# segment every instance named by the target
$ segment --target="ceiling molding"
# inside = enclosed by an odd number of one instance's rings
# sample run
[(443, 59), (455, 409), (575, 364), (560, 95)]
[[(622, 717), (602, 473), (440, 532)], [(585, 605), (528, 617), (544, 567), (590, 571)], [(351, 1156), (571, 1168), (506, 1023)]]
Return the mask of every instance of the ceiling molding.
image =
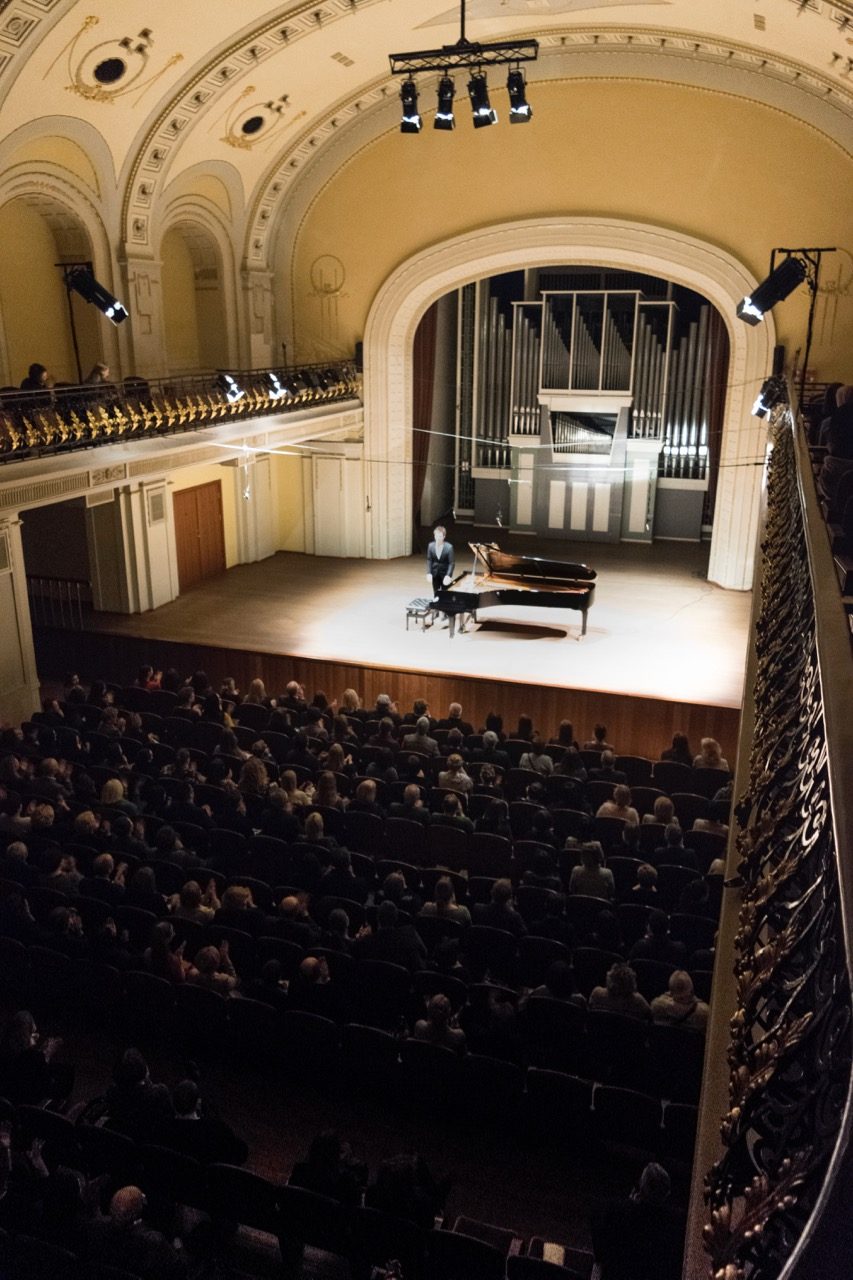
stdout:
[(314, 33), (322, 25), (355, 15), (369, 5), (378, 4), (379, 0), (326, 0), (318, 7), (317, 0), (306, 0), (243, 34), (229, 45), (218, 48), (166, 104), (147, 131), (130, 164), (122, 203), (121, 224), (128, 248), (144, 249), (149, 246), (151, 210), (184, 132), (202, 112), (231, 89), (236, 82), (275, 54)]

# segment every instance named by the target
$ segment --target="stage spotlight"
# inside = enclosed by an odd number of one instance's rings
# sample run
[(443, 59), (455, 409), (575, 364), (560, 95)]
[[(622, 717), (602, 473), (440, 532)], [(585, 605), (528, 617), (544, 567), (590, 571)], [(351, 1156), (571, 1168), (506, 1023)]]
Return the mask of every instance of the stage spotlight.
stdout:
[(240, 400), (246, 393), (239, 385), (234, 377), (227, 373), (221, 373), (217, 379), (217, 385), (224, 393), (229, 404), (233, 404)]
[(415, 81), (410, 78), (403, 82), (400, 92), (400, 97), (402, 105), (402, 114), (400, 129), (401, 133), (419, 133), (422, 128), (422, 118), (418, 112), (418, 93)]
[(455, 94), (455, 86), (451, 76), (443, 75), (439, 82), (437, 92), (437, 106), (434, 121), (434, 129), (447, 131), (455, 128), (455, 119), (453, 105)]
[(780, 377), (772, 376), (765, 379), (751, 411), (753, 416), (765, 419), (777, 405), (784, 403), (787, 399), (787, 392), (784, 380)]
[(526, 99), (526, 85), (523, 73), (520, 68), (514, 68), (508, 73), (507, 86), (510, 100), (509, 119), (511, 124), (528, 122), (532, 117), (532, 109)]
[(467, 86), (473, 114), (473, 123), (476, 128), (484, 127), (497, 123), (498, 119), (497, 112), (491, 107), (486, 76), (483, 72), (474, 72)]
[(275, 372), (270, 371), (266, 374), (267, 388), (267, 394), (270, 401), (277, 401), (290, 394), (288, 388), (283, 386)]
[(750, 325), (757, 325), (762, 321), (767, 311), (786, 298), (803, 282), (807, 274), (807, 264), (799, 257), (789, 256), (760, 284), (752, 294), (742, 299), (736, 310), (737, 316)]
[(97, 281), (89, 264), (81, 264), (64, 267), (67, 288), (73, 290), (103, 313), (113, 324), (118, 325), (128, 318), (128, 312), (124, 305), (117, 299), (101, 284)]

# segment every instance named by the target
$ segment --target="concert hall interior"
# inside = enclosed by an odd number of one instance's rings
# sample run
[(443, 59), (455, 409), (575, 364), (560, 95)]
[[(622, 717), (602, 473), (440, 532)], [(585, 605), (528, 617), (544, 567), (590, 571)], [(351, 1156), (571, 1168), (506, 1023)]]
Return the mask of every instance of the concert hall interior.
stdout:
[(116, 1279), (304, 1276), (314, 1280), (811, 1280), (853, 1249), (845, 1201), (853, 1107), (850, 982), (853, 713), (853, 366), (853, 0), (240, 0), (17, 0), (0, 5), (0, 1021), (0, 1275)]

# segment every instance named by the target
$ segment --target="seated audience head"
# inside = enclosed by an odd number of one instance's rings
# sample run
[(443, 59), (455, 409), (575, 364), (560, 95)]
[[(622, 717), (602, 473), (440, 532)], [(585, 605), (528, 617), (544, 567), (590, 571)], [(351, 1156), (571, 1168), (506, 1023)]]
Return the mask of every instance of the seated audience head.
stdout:
[(665, 842), (668, 847), (673, 847), (683, 845), (683, 830), (677, 822), (670, 822), (665, 829)]
[(656, 868), (648, 863), (643, 863), (637, 870), (637, 881), (641, 888), (646, 889), (656, 888), (657, 884), (658, 874)]
[(627, 963), (616, 963), (608, 971), (606, 977), (606, 988), (609, 996), (615, 999), (624, 999), (635, 993), (637, 989), (636, 973)]
[(492, 887), (490, 895), (492, 903), (504, 907), (508, 906), (512, 902), (513, 894), (512, 881), (507, 878), (498, 878)]
[(446, 816), (453, 817), (462, 816), (462, 805), (459, 796), (455, 793), (450, 793), (444, 797), (442, 806), (443, 812)]
[(701, 739), (700, 745), (700, 756), (703, 762), (709, 766), (718, 768), (722, 767), (722, 751), (719, 742), (709, 737)]
[(603, 846), (599, 841), (587, 841), (582, 844), (580, 852), (581, 860), (584, 867), (588, 869), (598, 868), (603, 866), (605, 860)]
[(669, 1198), (671, 1186), (669, 1174), (661, 1165), (655, 1162), (651, 1162), (643, 1168), (636, 1190), (631, 1197), (638, 1202), (657, 1205), (662, 1204)]
[(398, 925), (399, 918), (398, 909), (394, 902), (389, 899), (385, 899), (380, 905), (377, 911), (377, 922), (379, 929), (392, 928)]
[(653, 816), (656, 823), (667, 825), (675, 820), (675, 814), (673, 801), (667, 796), (662, 795), (655, 798), (653, 809)]
[(613, 796), (613, 800), (616, 805), (622, 808), (626, 808), (631, 806), (632, 796), (630, 788), (626, 785), (622, 784), (618, 784), (614, 787)]
[(147, 1199), (141, 1189), (132, 1185), (128, 1185), (115, 1192), (110, 1201), (109, 1211), (110, 1219), (119, 1227), (128, 1228), (140, 1222), (147, 1203)]

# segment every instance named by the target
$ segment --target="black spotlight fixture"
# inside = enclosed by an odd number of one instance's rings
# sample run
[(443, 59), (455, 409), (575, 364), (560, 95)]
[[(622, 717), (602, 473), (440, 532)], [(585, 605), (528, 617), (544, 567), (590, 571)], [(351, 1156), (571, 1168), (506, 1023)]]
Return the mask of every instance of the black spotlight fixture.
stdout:
[(765, 379), (753, 406), (752, 415), (761, 418), (766, 418), (776, 406), (787, 401), (787, 389), (783, 378), (779, 376), (771, 376)]
[(128, 312), (124, 305), (117, 299), (95, 278), (91, 263), (79, 263), (77, 264), (60, 264), (64, 272), (66, 289), (77, 293), (87, 302), (92, 304), (108, 319), (116, 326), (128, 318)]
[(785, 299), (805, 280), (808, 273), (808, 262), (806, 258), (792, 254), (784, 259), (757, 288), (752, 294), (743, 298), (737, 307), (737, 316), (750, 325), (758, 325), (770, 309)]
[(418, 92), (414, 79), (408, 78), (403, 82), (400, 92), (400, 97), (402, 105), (402, 115), (399, 130), (403, 133), (419, 133), (422, 128), (422, 118), (418, 111)]
[(240, 400), (246, 393), (244, 389), (240, 387), (236, 379), (229, 373), (225, 372), (221, 372), (216, 379), (216, 386), (223, 392), (228, 403), (233, 404)]
[(455, 126), (455, 119), (453, 105), (455, 94), (455, 87), (453, 79), (445, 74), (440, 79), (437, 92), (437, 106), (434, 121), (434, 128), (438, 130), (453, 130)]
[(482, 71), (477, 71), (472, 74), (467, 86), (472, 109), (474, 128), (480, 128), (497, 123), (498, 119), (496, 111), (491, 107), (486, 75)]
[(519, 66), (508, 71), (507, 88), (510, 100), (509, 119), (511, 124), (528, 122), (532, 117), (532, 109), (526, 98), (526, 84), (523, 72)]

